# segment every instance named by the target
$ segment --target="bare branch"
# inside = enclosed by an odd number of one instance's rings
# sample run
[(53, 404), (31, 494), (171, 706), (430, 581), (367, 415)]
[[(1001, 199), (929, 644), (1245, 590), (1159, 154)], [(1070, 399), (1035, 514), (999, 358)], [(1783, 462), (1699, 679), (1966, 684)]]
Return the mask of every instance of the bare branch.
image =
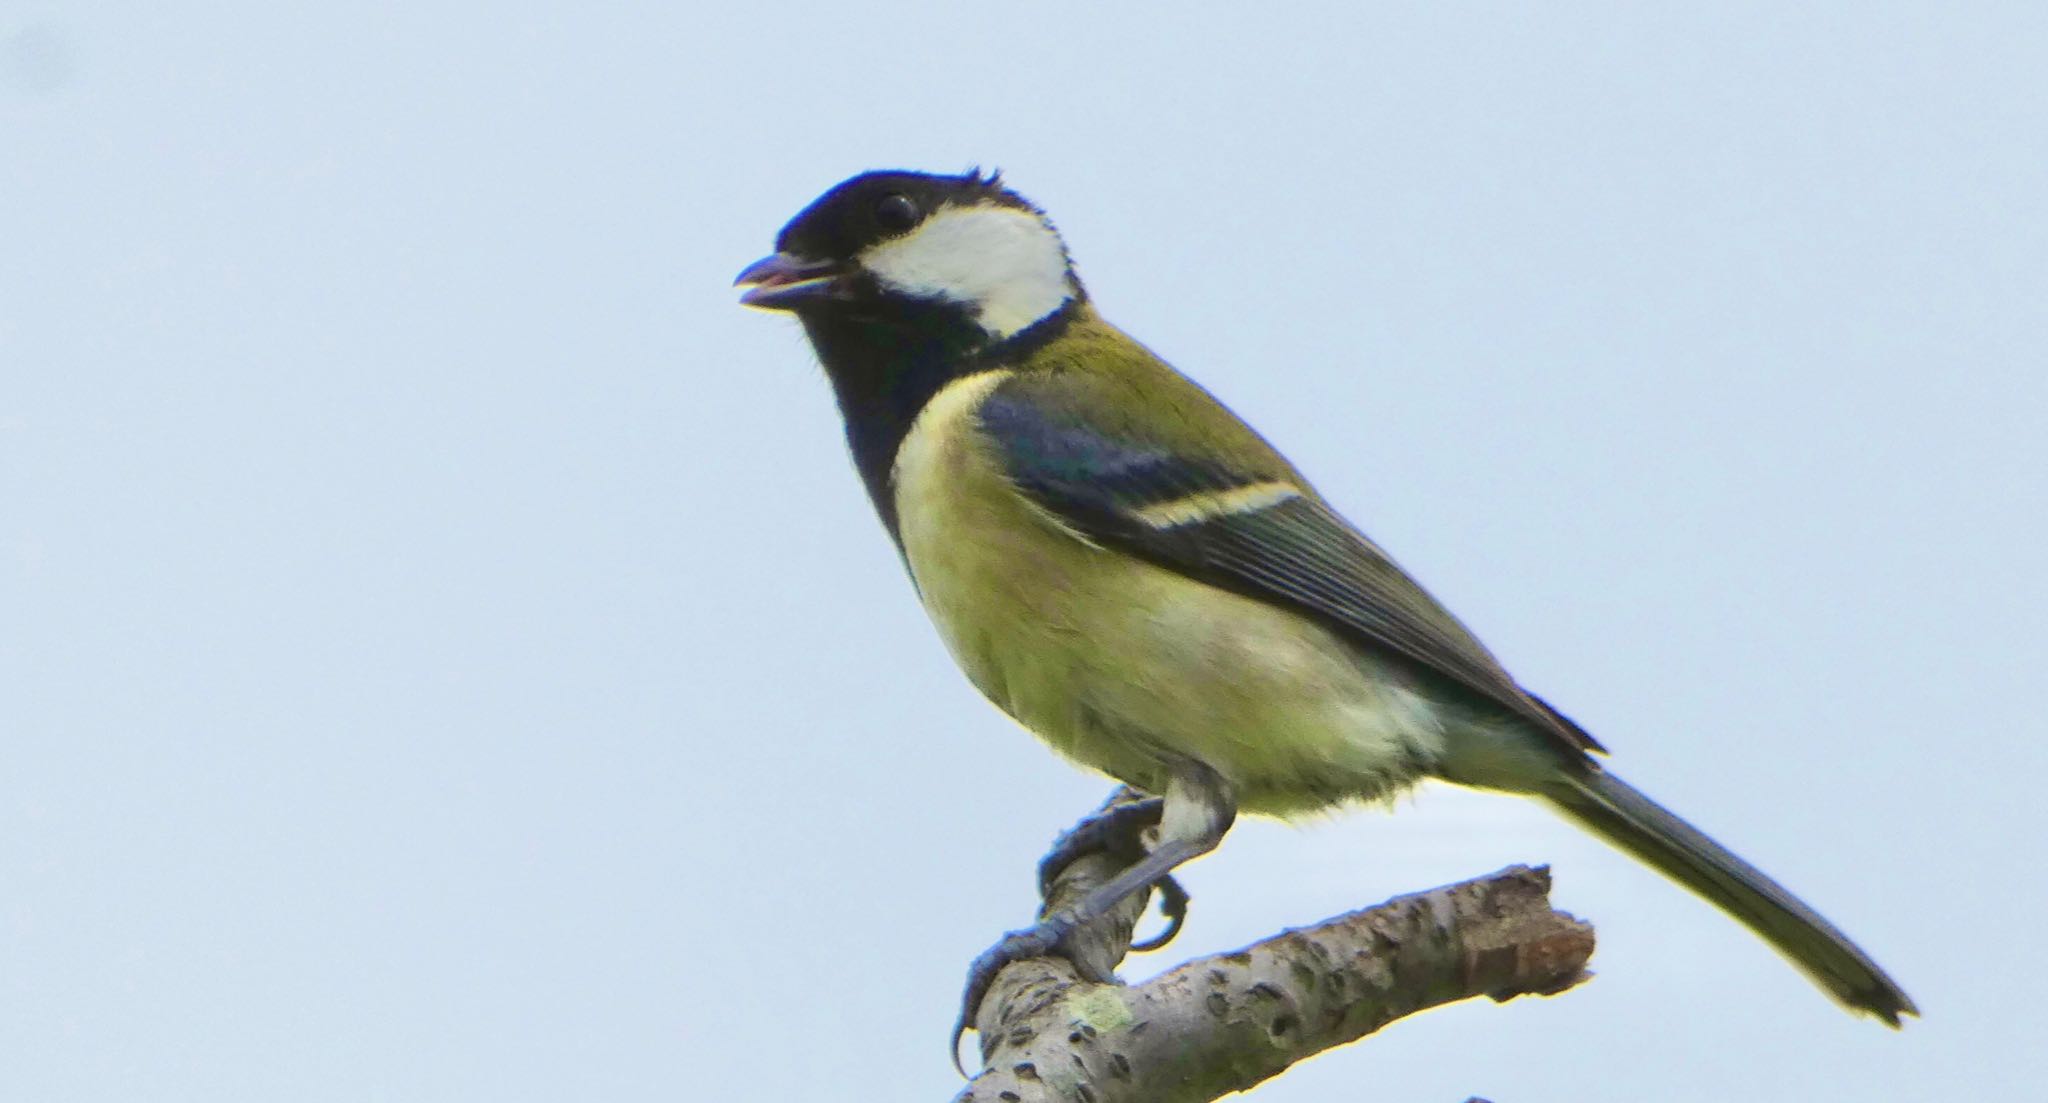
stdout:
[[(1042, 1099), (1086, 1103), (1204, 1103), (1270, 1078), (1305, 1057), (1354, 1041), (1405, 1015), (1479, 995), (1503, 1001), (1518, 995), (1559, 993), (1581, 981), (1595, 941), (1591, 927), (1549, 906), (1547, 869), (1512, 867), (1486, 877), (1399, 898), (1307, 928), (1283, 932), (1243, 950), (1193, 961), (1136, 988), (1094, 981), (1062, 959), (1035, 959), (1006, 968), (987, 995), (978, 1024), (987, 1069), (957, 1097), (956, 1103), (1028, 1103)], [(1083, 932), (1078, 953), (1092, 976), (1107, 977), (1126, 951), (1143, 901), (1134, 901), (1109, 920)], [(1115, 872), (1117, 860), (1098, 855), (1076, 861), (1057, 881), (1047, 907), (1057, 907)]]

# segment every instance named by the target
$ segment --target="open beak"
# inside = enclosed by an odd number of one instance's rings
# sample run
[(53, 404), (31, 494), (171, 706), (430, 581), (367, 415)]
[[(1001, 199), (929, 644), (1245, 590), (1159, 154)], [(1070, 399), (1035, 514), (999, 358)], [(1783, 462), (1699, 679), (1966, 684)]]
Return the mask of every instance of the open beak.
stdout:
[(742, 305), (771, 310), (794, 310), (807, 303), (832, 296), (843, 269), (837, 262), (804, 259), (788, 253), (778, 253), (751, 264), (736, 277), (734, 285), (749, 288), (739, 299)]

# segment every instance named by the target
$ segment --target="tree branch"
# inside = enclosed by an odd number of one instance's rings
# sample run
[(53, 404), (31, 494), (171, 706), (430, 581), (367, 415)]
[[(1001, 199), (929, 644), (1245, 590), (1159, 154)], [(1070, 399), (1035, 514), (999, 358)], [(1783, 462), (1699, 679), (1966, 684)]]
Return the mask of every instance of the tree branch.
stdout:
[[(1524, 994), (1556, 994), (1580, 982), (1595, 942), (1591, 927), (1549, 906), (1547, 869), (1517, 866), (1485, 877), (1402, 897), (1301, 930), (1289, 930), (1236, 952), (1194, 960), (1135, 988), (1104, 982), (1127, 951), (1144, 899), (1135, 899), (1106, 920), (1078, 933), (1070, 945), (1082, 966), (1055, 957), (1019, 962), (1000, 973), (983, 1003), (977, 1024), (986, 1068), (956, 1099), (956, 1103), (1125, 1103), (1203, 1103), (1253, 1086), (1309, 1056), (1348, 1043), (1414, 1012), (1481, 995), (1502, 1001)], [(1105, 854), (1077, 859), (1056, 880), (1045, 906), (1057, 908), (1118, 871), (1120, 861)]]

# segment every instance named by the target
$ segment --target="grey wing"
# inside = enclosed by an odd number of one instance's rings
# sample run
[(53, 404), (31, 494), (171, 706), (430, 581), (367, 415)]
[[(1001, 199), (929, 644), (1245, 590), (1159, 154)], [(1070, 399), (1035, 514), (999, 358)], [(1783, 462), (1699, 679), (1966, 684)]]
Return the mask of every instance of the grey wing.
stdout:
[(1137, 438), (1129, 428), (1108, 429), (1075, 404), (1057, 402), (1025, 385), (999, 387), (980, 407), (979, 421), (1019, 490), (1090, 539), (1227, 590), (1304, 613), (1363, 645), (1406, 661), (1420, 671), (1480, 697), (1548, 734), (1561, 749), (1576, 755), (1604, 750), (1587, 732), (1537, 697), (1522, 689), (1473, 635), (1392, 560), (1304, 487), (1287, 477), (1246, 473), (1224, 462)]

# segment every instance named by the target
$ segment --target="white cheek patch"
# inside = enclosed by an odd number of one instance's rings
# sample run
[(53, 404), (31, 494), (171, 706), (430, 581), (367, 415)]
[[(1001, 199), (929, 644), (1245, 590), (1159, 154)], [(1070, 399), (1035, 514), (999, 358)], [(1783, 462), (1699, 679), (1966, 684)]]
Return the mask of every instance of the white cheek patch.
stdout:
[(1000, 341), (1058, 310), (1072, 295), (1066, 257), (1059, 237), (1041, 218), (1027, 211), (993, 204), (936, 211), (909, 235), (879, 244), (862, 256), (862, 265), (891, 289), (915, 295), (940, 296), (973, 306), (981, 326)]

